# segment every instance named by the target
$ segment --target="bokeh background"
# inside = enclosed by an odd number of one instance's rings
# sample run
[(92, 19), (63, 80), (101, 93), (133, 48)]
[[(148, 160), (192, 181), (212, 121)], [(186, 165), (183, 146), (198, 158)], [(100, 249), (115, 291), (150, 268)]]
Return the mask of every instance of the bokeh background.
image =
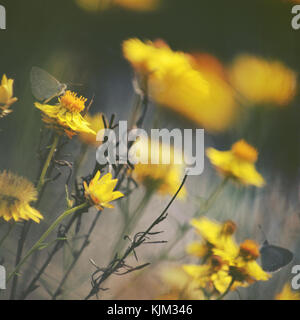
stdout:
[[(278, 0), (226, 1), (191, 0), (163, 0), (159, 9), (148, 12), (130, 10), (117, 6), (106, 10), (92, 11), (84, 10), (75, 0), (27, 1), (1, 0), (7, 11), (7, 30), (0, 32), (1, 53), (0, 64), (0, 76), (4, 73), (15, 80), (14, 91), (19, 100), (13, 107), (14, 112), (1, 122), (0, 141), (0, 168), (10, 170), (34, 181), (38, 170), (37, 148), (42, 124), (39, 111), (33, 107), (34, 99), (30, 91), (29, 73), (32, 66), (40, 66), (84, 96), (94, 100), (91, 112), (104, 112), (108, 117), (115, 112), (118, 120), (126, 120), (134, 98), (132, 82), (133, 70), (122, 56), (121, 43), (132, 36), (144, 39), (164, 39), (174, 50), (206, 52), (215, 56), (226, 65), (230, 64), (236, 55), (243, 53), (258, 55), (268, 59), (280, 60), (298, 74), (300, 70), (300, 32), (291, 28), (291, 15), (292, 2)], [(210, 212), (210, 217), (222, 219), (230, 218), (236, 221), (239, 227), (238, 238), (243, 239), (250, 237), (262, 243), (263, 237), (257, 225), (262, 224), (269, 241), (291, 249), (295, 254), (294, 264), (300, 263), (299, 190), (300, 165), (299, 94), (285, 108), (257, 107), (252, 110), (246, 126), (227, 130), (218, 134), (206, 133), (205, 146), (214, 145), (221, 149), (228, 149), (232, 143), (243, 137), (257, 147), (260, 153), (258, 167), (268, 182), (263, 191), (252, 188), (243, 189), (229, 185)], [(89, 288), (89, 277), (93, 268), (87, 259), (92, 258), (100, 265), (107, 263), (110, 254), (106, 244), (112, 244), (118, 232), (115, 226), (118, 219), (118, 211), (103, 216), (90, 245), (73, 272), (65, 298), (76, 299), (83, 297)], [(150, 269), (134, 283), (131, 277), (112, 279), (108, 286), (112, 289), (105, 293), (105, 298), (153, 298), (159, 281)], [(36, 240), (42, 231), (64, 205), (64, 187), (62, 182), (61, 189), (50, 186), (44, 198), (41, 210), (47, 220), (33, 230), (28, 245)], [(242, 298), (253, 299), (271, 298), (291, 276), (289, 266), (275, 275), (268, 283), (258, 283), (250, 288), (240, 290)], [(191, 198), (208, 195), (219, 179), (206, 160), (204, 173), (200, 176), (190, 178), (187, 185)], [(61, 275), (65, 261), (60, 253), (48, 269), (44, 278), (45, 286), (53, 287)], [(196, 205), (196, 201), (178, 202), (169, 210), (173, 217), (181, 221), (188, 221)], [(153, 220), (153, 212), (159, 213), (169, 199), (157, 196), (151, 203), (140, 225), (145, 225)], [(195, 124), (161, 113), (161, 127), (196, 128)], [(8, 266), (12, 261), (19, 230), (14, 230), (6, 249), (5, 262)], [(79, 142), (75, 139), (67, 148), (65, 155), (71, 161), (79, 151)], [(172, 239), (174, 229), (172, 219), (164, 223), (165, 239)], [(96, 160), (92, 149), (81, 174), (88, 173)], [(42, 286), (30, 298), (48, 299), (47, 291)], [(142, 253), (141, 259), (146, 261), (161, 248), (156, 247)], [(148, 129), (156, 109), (152, 106), (147, 117)], [(40, 262), (36, 257), (27, 268), (34, 270)], [(193, 236), (192, 232), (179, 246), (178, 253)], [(239, 299), (235, 293), (230, 298)], [(176, 256), (176, 247), (171, 255)], [(25, 278), (22, 285), (29, 281)]]

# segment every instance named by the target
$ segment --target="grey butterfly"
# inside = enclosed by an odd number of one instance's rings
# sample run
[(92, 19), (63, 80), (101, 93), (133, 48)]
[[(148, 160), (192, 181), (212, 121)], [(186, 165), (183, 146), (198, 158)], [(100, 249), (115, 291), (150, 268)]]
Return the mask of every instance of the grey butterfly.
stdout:
[(291, 262), (294, 256), (292, 252), (287, 249), (273, 245), (270, 245), (267, 240), (265, 240), (260, 250), (261, 258), (261, 262), (263, 270), (267, 272), (274, 272), (285, 266)]
[(61, 95), (66, 91), (67, 85), (61, 83), (46, 71), (38, 67), (32, 67), (30, 74), (30, 79), (32, 92), (35, 98), (46, 103), (52, 99)]

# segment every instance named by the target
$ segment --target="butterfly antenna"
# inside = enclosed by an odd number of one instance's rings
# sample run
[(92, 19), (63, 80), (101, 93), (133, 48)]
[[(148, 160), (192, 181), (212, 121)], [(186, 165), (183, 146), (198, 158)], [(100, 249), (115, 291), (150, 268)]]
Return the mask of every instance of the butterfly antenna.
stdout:
[(262, 233), (264, 240), (264, 242), (268, 242), (266, 235), (261, 225), (259, 223), (258, 227)]

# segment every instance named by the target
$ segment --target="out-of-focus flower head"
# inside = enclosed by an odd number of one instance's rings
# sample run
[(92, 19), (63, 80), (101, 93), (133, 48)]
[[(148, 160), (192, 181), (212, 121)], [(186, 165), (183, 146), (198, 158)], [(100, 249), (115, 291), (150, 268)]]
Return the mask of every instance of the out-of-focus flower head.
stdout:
[(166, 107), (203, 126), (207, 129), (213, 131), (223, 130), (227, 128), (234, 118), (235, 110), (235, 105), (231, 89), (220, 77), (201, 69), (194, 59), (188, 54), (178, 51), (174, 51), (166, 44), (161, 40), (153, 42), (149, 41), (143, 42), (138, 39), (130, 39), (123, 42), (123, 50), (124, 56), (131, 64), (139, 77), (147, 80), (149, 94), (152, 99), (160, 105)]
[(30, 203), (37, 200), (37, 192), (32, 183), (26, 179), (13, 174), (9, 172), (4, 171), (0, 173), (0, 215), (4, 220), (8, 221), (12, 219), (16, 221), (25, 220), (31, 219), (38, 223), (43, 219), (42, 215), (37, 210), (30, 206)]
[(203, 300), (204, 298), (203, 291), (199, 290), (199, 286), (197, 281), (196, 281), (184, 271), (182, 267), (177, 267), (171, 266), (167, 268), (165, 267), (161, 272), (161, 278), (163, 282), (164, 293), (157, 298), (160, 300)]
[[(216, 291), (220, 294), (224, 293), (232, 282), (231, 291), (240, 286), (247, 286), (256, 281), (265, 281), (269, 279), (270, 275), (263, 271), (256, 261), (260, 254), (258, 246), (256, 242), (252, 240), (246, 240), (238, 246), (233, 236), (236, 226), (232, 221), (228, 221), (222, 224), (210, 220), (204, 217), (197, 220), (192, 220), (192, 224), (196, 229), (197, 233), (201, 235), (204, 241), (200, 243), (202, 247), (198, 253), (195, 245), (193, 250), (187, 250), (193, 255), (204, 258), (204, 264), (200, 265), (184, 265), (183, 269), (198, 282), (198, 285), (204, 289), (210, 289), (212, 293)], [(205, 252), (202, 248), (206, 246), (208, 250)]]
[(222, 249), (226, 247), (228, 248), (236, 245), (232, 237), (236, 229), (236, 226), (234, 222), (230, 220), (220, 223), (216, 221), (211, 220), (205, 217), (200, 218), (191, 220), (191, 224), (195, 229), (196, 233), (204, 240), (200, 242), (196, 241), (191, 243), (187, 246), (187, 252), (191, 255), (202, 258), (207, 258), (213, 254), (213, 248), (220, 248)]
[(229, 151), (220, 151), (213, 148), (207, 148), (206, 153), (211, 162), (218, 171), (225, 176), (230, 177), (243, 184), (248, 185), (253, 185), (259, 187), (263, 186), (265, 182), (263, 178), (257, 171), (254, 165), (258, 157), (258, 153), (256, 149), (243, 140), (239, 140), (238, 142), (234, 143)]
[(12, 112), (13, 111), (9, 109), (12, 104), (17, 101), (17, 97), (13, 97), (13, 86), (14, 80), (12, 79), (7, 79), (6, 75), (4, 74), (1, 81), (0, 90), (0, 118), (3, 117)]
[(290, 283), (286, 283), (283, 287), (281, 292), (276, 295), (275, 298), (277, 300), (300, 300), (300, 294), (299, 290), (297, 291), (292, 289), (290, 285)]
[(78, 5), (78, 6), (85, 10), (95, 12), (109, 9), (113, 7), (120, 7), (129, 10), (140, 12), (149, 11), (153, 11), (159, 8), (160, 2), (162, 0), (75, 0)]
[[(152, 191), (156, 190), (163, 195), (174, 195), (180, 186), (185, 167), (183, 161), (182, 154), (177, 151), (173, 147), (154, 140), (149, 140), (145, 138), (141, 137), (134, 145), (131, 150), (138, 158), (139, 162), (134, 166), (134, 170), (132, 171), (133, 177), (136, 181), (142, 183), (147, 188)], [(186, 194), (186, 189), (183, 187), (177, 196), (180, 198), (184, 198)], [(155, 156), (151, 155), (151, 149), (155, 150)]]
[[(86, 114), (84, 118), (90, 125), (90, 129), (97, 133), (101, 130), (106, 128), (103, 121), (103, 117), (101, 113), (98, 113), (94, 115)], [(95, 134), (90, 132), (80, 132), (78, 136), (78, 137), (81, 141), (87, 145), (92, 145), (90, 146), (98, 147), (101, 143), (101, 141), (97, 141)]]
[(252, 104), (272, 104), (280, 106), (286, 106), (294, 97), (296, 92), (297, 82), (296, 73), (279, 61), (270, 61), (259, 57), (248, 55), (239, 55), (234, 61), (229, 71), (231, 82), (234, 88), (248, 100)]
[(70, 139), (74, 135), (80, 133), (85, 133), (92, 134), (96, 137), (96, 133), (89, 127), (89, 123), (84, 119), (81, 113), (84, 111), (86, 99), (82, 97), (78, 97), (77, 94), (67, 90), (63, 96), (58, 99), (59, 103), (55, 105), (42, 104), (37, 102), (35, 104), (36, 108), (37, 108), (43, 112), (43, 120), (46, 125), (56, 130), (60, 133), (65, 132)]
[(120, 191), (114, 191), (118, 180), (112, 178), (111, 172), (106, 174), (100, 178), (101, 174), (99, 170), (89, 184), (84, 181), (85, 196), (98, 210), (102, 210), (104, 208), (115, 208), (110, 202), (124, 196)]

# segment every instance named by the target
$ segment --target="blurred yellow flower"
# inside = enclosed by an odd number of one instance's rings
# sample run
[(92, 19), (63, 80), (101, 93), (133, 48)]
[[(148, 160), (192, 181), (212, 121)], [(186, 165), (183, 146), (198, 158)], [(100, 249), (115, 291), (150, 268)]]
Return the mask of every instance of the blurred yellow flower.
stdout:
[(188, 254), (196, 256), (202, 258), (206, 258), (213, 254), (213, 248), (217, 248), (230, 250), (233, 247), (237, 247), (232, 237), (236, 229), (236, 225), (233, 221), (229, 220), (223, 223), (220, 223), (212, 220), (205, 217), (199, 217), (201, 218), (191, 220), (191, 224), (195, 229), (198, 234), (202, 237), (203, 241), (201, 242), (196, 241), (189, 244), (186, 249)]
[(4, 74), (1, 81), (0, 90), (0, 118), (12, 112), (9, 108), (13, 103), (17, 101), (17, 97), (13, 97), (13, 86), (14, 80), (12, 79), (7, 79), (6, 75)]
[(161, 0), (112, 0), (113, 4), (114, 4), (127, 9), (137, 11), (149, 11), (156, 10), (159, 6)]
[(31, 219), (38, 223), (43, 219), (42, 215), (37, 210), (30, 206), (30, 203), (37, 200), (37, 192), (32, 183), (26, 179), (13, 174), (9, 172), (4, 171), (0, 173), (0, 215), (4, 220), (8, 221), (12, 219), (16, 221), (25, 220)]
[[(97, 134), (100, 130), (105, 129), (104, 123), (103, 122), (103, 118), (101, 113), (98, 113), (94, 115), (93, 116), (89, 114), (85, 115), (84, 119), (89, 123), (91, 129)], [(98, 147), (101, 143), (101, 141), (97, 141), (96, 139), (96, 135), (94, 133), (88, 132), (80, 132), (78, 136), (79, 139), (84, 143), (91, 146)]]
[(164, 294), (160, 295), (157, 299), (162, 300), (203, 300), (204, 298), (203, 292), (199, 288), (198, 282), (196, 281), (184, 271), (182, 267), (176, 267), (172, 267), (164, 268), (161, 272), (161, 278), (163, 282)]
[(189, 55), (179, 51), (174, 51), (166, 44), (161, 40), (154, 42), (149, 41), (143, 42), (138, 39), (130, 39), (123, 42), (123, 50), (124, 56), (131, 64), (141, 79), (146, 78), (150, 97), (157, 103), (172, 110), (212, 131), (221, 130), (225, 129), (232, 121), (234, 116), (235, 106), (231, 88), (220, 78), (211, 72), (204, 70), (203, 71), (196, 67), (196, 60)]
[(111, 172), (106, 174), (100, 178), (101, 174), (99, 170), (89, 184), (84, 181), (85, 196), (98, 210), (102, 210), (104, 208), (114, 208), (114, 206), (110, 204), (110, 202), (124, 196), (120, 191), (113, 191), (116, 185), (118, 180), (112, 178)]
[(213, 253), (218, 256), (229, 265), (229, 275), (235, 279), (235, 281), (248, 284), (251, 284), (256, 281), (264, 281), (268, 280), (271, 276), (262, 269), (255, 260), (259, 257), (259, 249), (258, 245), (255, 241), (247, 239), (242, 243), (238, 246), (234, 247), (232, 246), (229, 251), (228, 248), (222, 249), (217, 248), (213, 249)]
[(224, 263), (220, 257), (216, 256), (211, 256), (207, 261), (207, 263), (202, 265), (183, 265), (183, 270), (191, 277), (198, 287), (204, 289), (208, 292), (213, 294), (217, 291), (218, 293), (222, 293), (226, 290), (229, 285), (231, 278), (228, 273), (229, 268), (227, 264)]
[(115, 6), (121, 7), (129, 10), (142, 12), (143, 11), (151, 11), (156, 10), (159, 6), (161, 0), (76, 0), (76, 4), (77, 3), (79, 7), (88, 11), (99, 11), (109, 9)]
[(231, 82), (235, 89), (253, 104), (266, 104), (268, 103), (283, 106), (287, 105), (295, 96), (297, 84), (297, 78), (295, 72), (287, 67), (279, 61), (269, 61), (258, 57), (247, 55), (241, 55), (235, 59), (229, 71)]
[(255, 261), (260, 255), (258, 246), (256, 242), (252, 240), (246, 240), (238, 246), (233, 236), (237, 226), (231, 221), (227, 221), (222, 224), (211, 220), (205, 217), (192, 220), (192, 224), (196, 230), (202, 237), (205, 242), (199, 243), (192, 243), (192, 246), (188, 246), (188, 253), (203, 258), (205, 263), (201, 265), (184, 265), (183, 267), (186, 272), (197, 281), (199, 286), (206, 289), (211, 287), (211, 292), (217, 291), (221, 294), (225, 292), (230, 285), (232, 290), (239, 286), (247, 286), (256, 281), (264, 280), (265, 281), (269, 279), (270, 275), (265, 272)]
[(76, 93), (67, 90), (64, 95), (59, 98), (59, 102), (57, 105), (53, 105), (43, 104), (36, 102), (35, 106), (43, 112), (43, 121), (49, 126), (54, 128), (59, 132), (65, 132), (69, 138), (78, 133), (86, 133), (96, 135), (96, 134), (89, 126), (89, 124), (82, 116), (81, 112), (84, 111), (86, 99), (82, 97), (77, 97)]
[(207, 148), (206, 153), (211, 162), (216, 168), (218, 171), (224, 175), (232, 178), (243, 184), (250, 185), (254, 185), (258, 187), (264, 186), (265, 182), (262, 176), (257, 172), (254, 164), (257, 160), (258, 155), (257, 150), (243, 140), (241, 140), (232, 145), (231, 150), (227, 151), (220, 151), (213, 148)]
[(289, 283), (286, 283), (283, 288), (281, 292), (276, 295), (275, 298), (277, 300), (300, 300), (300, 293), (299, 289), (298, 291), (292, 289)]
[[(151, 141), (141, 137), (134, 145), (134, 149), (140, 160), (134, 167), (132, 174), (134, 179), (138, 182), (143, 184), (147, 188), (152, 191), (156, 190), (163, 195), (174, 195), (178, 189), (181, 183), (185, 168), (181, 154), (170, 145), (170, 154), (162, 153), (165, 149), (163, 144), (153, 140)], [(154, 161), (151, 157), (151, 148), (156, 149), (157, 163), (158, 164), (150, 163)], [(185, 198), (186, 194), (186, 189), (183, 187), (179, 193), (177, 198)], [(168, 149), (169, 146), (164, 146)], [(170, 155), (169, 160), (167, 157)]]

